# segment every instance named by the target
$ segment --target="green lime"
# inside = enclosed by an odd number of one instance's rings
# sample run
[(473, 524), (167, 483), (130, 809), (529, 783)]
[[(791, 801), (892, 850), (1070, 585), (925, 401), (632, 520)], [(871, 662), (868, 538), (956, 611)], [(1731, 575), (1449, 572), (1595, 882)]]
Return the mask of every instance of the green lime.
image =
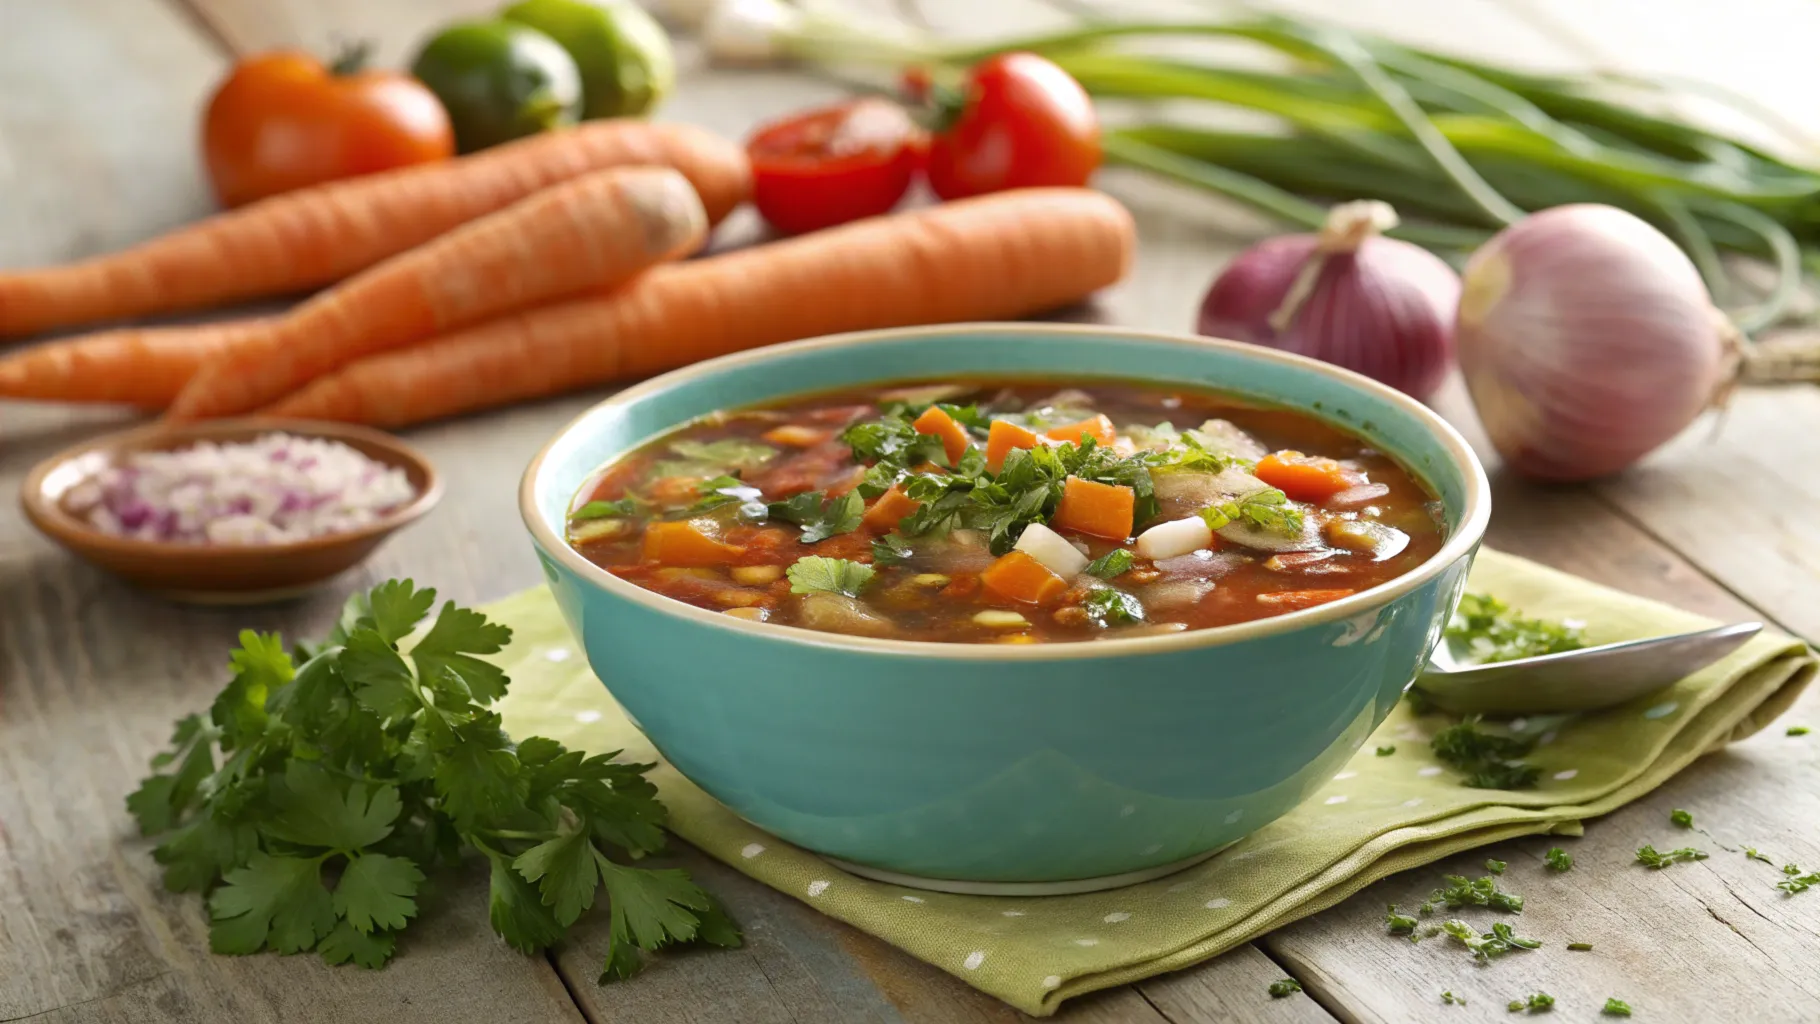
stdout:
[(630, 0), (523, 0), (504, 9), (500, 17), (538, 29), (559, 43), (571, 56), (580, 70), (583, 94), (583, 116), (588, 119), (648, 115), (674, 87), (675, 66), (670, 41), (664, 30), (645, 10)]
[(467, 153), (576, 121), (581, 111), (581, 78), (575, 63), (562, 46), (541, 32), (518, 22), (501, 20), (456, 23), (429, 39), (412, 63), (412, 73), (439, 97), (451, 117), (458, 151)]

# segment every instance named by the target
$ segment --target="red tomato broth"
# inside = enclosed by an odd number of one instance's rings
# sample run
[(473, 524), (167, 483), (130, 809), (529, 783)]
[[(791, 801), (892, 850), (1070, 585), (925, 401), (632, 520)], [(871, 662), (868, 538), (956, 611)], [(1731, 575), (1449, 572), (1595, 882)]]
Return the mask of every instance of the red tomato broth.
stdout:
[[(703, 608), (755, 619), (859, 635), (946, 642), (1065, 642), (1200, 629), (1261, 619), (1332, 601), (1404, 575), (1437, 553), (1444, 540), (1437, 500), (1409, 471), (1353, 434), (1303, 413), (1259, 406), (1213, 392), (1121, 382), (1018, 378), (968, 380), (916, 386), (897, 384), (802, 396), (767, 406), (713, 414), (668, 433), (604, 467), (582, 488), (575, 506), (632, 499), (640, 504), (628, 514), (570, 523), (571, 544), (585, 558), (634, 585)], [(847, 427), (880, 419), (882, 396), (942, 386), (944, 403), (977, 404), (988, 422), (997, 414), (1050, 428), (1104, 415), (1117, 427), (1116, 454), (1129, 461), (1128, 439), (1160, 443), (1142, 431), (1167, 421), (1180, 430), (1211, 420), (1226, 420), (1222, 441), (1245, 442), (1248, 467), (1265, 452), (1338, 461), (1350, 486), (1330, 497), (1337, 505), (1290, 502), (1308, 524), (1302, 551), (1256, 549), (1221, 532), (1191, 554), (1154, 559), (1135, 555), (1136, 539), (1156, 523), (1193, 516), (1177, 497), (1158, 502), (1161, 513), (1138, 517), (1132, 537), (1114, 540), (1056, 527), (1055, 533), (1080, 553), (1079, 559), (1053, 547), (1055, 561), (1094, 560), (1120, 549), (1135, 553), (1129, 570), (1107, 581), (1075, 571), (1062, 575), (1064, 587), (1033, 586), (1034, 602), (1011, 599), (980, 580), (999, 558), (966, 526), (945, 537), (905, 536), (889, 527), (890, 516), (863, 518), (882, 498), (881, 487), (865, 493), (848, 529), (806, 544), (799, 525), (753, 511), (764, 503), (820, 500), (820, 515), (837, 506), (866, 470), (843, 437)], [(674, 566), (646, 560), (646, 523), (683, 519), (729, 552), (723, 564)], [(874, 571), (853, 595), (793, 593), (788, 568), (806, 556), (846, 560)], [(736, 477), (738, 495), (706, 496), (725, 503), (692, 515), (677, 505), (679, 463), (693, 463), (695, 486), (725, 474)], [(1141, 620), (1092, 614), (1094, 592), (1110, 588), (1136, 599)], [(762, 435), (790, 426), (836, 431), (830, 439), (802, 447), (766, 442)], [(876, 541), (898, 536), (913, 553), (900, 564), (876, 564)], [(739, 454), (748, 464), (737, 466), (681, 455), (679, 442), (697, 453)], [(968, 428), (970, 446), (984, 456), (988, 431), (982, 422)], [(1183, 470), (1151, 467), (1151, 482)], [(947, 473), (919, 458), (914, 469)], [(913, 421), (924, 411), (920, 404), (902, 418)], [(931, 451), (942, 451), (942, 438), (930, 437)]]

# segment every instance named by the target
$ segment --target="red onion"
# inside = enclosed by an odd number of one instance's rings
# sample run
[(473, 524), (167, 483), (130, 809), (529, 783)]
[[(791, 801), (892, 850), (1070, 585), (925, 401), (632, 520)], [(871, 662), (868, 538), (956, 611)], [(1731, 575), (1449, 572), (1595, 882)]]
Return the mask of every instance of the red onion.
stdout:
[(1212, 284), (1200, 309), (1200, 333), (1283, 349), (1354, 370), (1418, 398), (1425, 398), (1439, 386), (1452, 364), (1451, 327), (1461, 288), (1459, 278), (1445, 262), (1418, 246), (1378, 236), (1397, 221), (1393, 210), (1383, 202), (1363, 201), (1335, 206), (1321, 233), (1282, 236), (1255, 245), (1238, 256)]
[(1456, 331), (1461, 365), (1475, 404), (1494, 447), (1517, 472), (1540, 479), (1570, 482), (1618, 472), (1680, 432), (1727, 390), (1736, 368), (1739, 334), (1714, 306), (1696, 268), (1671, 240), (1635, 215), (1609, 206), (1584, 204), (1550, 208), (1509, 227), (1477, 251), (1467, 266)]

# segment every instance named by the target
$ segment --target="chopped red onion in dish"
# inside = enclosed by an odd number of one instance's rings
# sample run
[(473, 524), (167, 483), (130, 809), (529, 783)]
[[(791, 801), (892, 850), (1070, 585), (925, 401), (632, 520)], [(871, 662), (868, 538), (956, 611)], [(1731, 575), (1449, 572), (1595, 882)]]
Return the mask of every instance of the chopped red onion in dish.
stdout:
[(287, 543), (360, 529), (412, 500), (417, 495), (402, 469), (387, 466), (338, 441), (273, 432), (250, 442), (219, 443), (203, 441), (175, 450), (135, 452), (69, 489), (64, 507), (105, 534), (153, 541), (222, 545)]

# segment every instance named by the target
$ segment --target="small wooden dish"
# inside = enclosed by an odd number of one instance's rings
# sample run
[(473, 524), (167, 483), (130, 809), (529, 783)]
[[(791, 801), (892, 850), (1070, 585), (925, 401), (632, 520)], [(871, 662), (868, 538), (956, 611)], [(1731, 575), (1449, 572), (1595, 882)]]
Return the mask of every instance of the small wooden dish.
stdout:
[[(202, 604), (251, 604), (288, 599), (310, 590), (364, 560), (387, 536), (428, 512), (441, 497), (443, 483), (425, 455), (384, 432), (340, 423), (270, 419), (238, 418), (171, 426), (156, 424), (99, 437), (66, 450), (37, 465), (25, 478), (20, 499), (26, 516), (38, 529), (83, 559), (134, 584), (179, 602)], [(339, 441), (379, 462), (403, 469), (417, 497), (376, 522), (357, 530), (288, 543), (248, 545), (213, 545), (142, 540), (105, 534), (63, 507), (68, 489), (130, 452), (176, 449), (196, 441), (242, 442), (273, 432)]]

